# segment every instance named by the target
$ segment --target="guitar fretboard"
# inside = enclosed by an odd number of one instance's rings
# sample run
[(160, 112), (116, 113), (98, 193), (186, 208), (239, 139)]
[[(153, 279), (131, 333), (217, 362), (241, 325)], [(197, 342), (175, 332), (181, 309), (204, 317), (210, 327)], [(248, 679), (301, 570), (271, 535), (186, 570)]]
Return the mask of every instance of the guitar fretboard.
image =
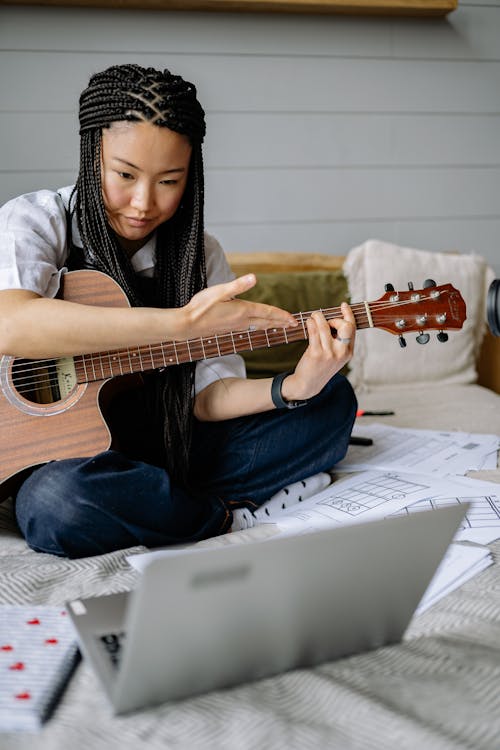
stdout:
[[(296, 313), (294, 316), (300, 325), (294, 328), (274, 328), (254, 331), (246, 330), (180, 341), (172, 341), (111, 351), (75, 356), (74, 360), (78, 383), (103, 380), (116, 376), (159, 369), (174, 365), (257, 349), (267, 348), (307, 339), (308, 337), (306, 321), (314, 311)], [(370, 325), (365, 303), (352, 306), (357, 328), (364, 328)], [(340, 307), (321, 309), (326, 318), (342, 317)]]

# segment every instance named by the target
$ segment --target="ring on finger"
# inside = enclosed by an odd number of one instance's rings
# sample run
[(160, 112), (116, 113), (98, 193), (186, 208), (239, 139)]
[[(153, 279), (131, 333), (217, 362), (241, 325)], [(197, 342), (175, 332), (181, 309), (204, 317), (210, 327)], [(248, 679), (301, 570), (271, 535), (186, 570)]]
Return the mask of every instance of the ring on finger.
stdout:
[(338, 337), (337, 335), (336, 340), (339, 342), (344, 344), (348, 344), (351, 342), (351, 338), (347, 337), (343, 338), (344, 337)]

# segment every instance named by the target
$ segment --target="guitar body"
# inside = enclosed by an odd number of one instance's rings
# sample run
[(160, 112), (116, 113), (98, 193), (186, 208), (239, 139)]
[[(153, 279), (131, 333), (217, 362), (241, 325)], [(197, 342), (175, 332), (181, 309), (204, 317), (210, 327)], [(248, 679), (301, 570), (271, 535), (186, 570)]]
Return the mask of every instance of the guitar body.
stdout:
[[(0, 501), (12, 494), (34, 467), (52, 460), (90, 456), (107, 449), (111, 444), (111, 435), (103, 416), (101, 406), (113, 395), (115, 380), (77, 384), (68, 394), (54, 400), (54, 395), (41, 394), (45, 403), (39, 403), (41, 397), (35, 398), (33, 390), (28, 390), (24, 385), (39, 376), (40, 367), (34, 365), (30, 368), (30, 360), (20, 360), (4, 355), (0, 360)], [(81, 304), (112, 307), (128, 307), (128, 300), (118, 284), (104, 274), (96, 271), (78, 271), (64, 274), (60, 296), (67, 300)]]

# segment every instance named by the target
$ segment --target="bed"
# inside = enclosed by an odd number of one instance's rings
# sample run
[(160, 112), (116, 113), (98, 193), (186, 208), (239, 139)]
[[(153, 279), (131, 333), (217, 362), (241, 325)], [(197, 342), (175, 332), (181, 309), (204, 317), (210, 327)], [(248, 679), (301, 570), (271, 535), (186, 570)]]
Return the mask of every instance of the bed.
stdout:
[[(137, 712), (123, 717), (114, 718), (92, 671), (85, 662), (80, 663), (51, 719), (38, 734), (1, 734), (1, 750), (72, 748), (76, 750), (119, 748), (241, 750), (371, 749), (492, 750), (498, 746), (500, 734), (499, 688), (500, 680), (500, 540), (490, 545), (495, 563), (411, 621), (402, 643), (307, 669), (297, 670), (253, 683)], [(389, 388), (374, 382), (366, 363), (372, 353), (367, 342), (362, 363), (354, 364), (351, 372), (362, 408), (370, 410), (391, 409), (395, 414), (384, 418), (386, 424), (405, 427), (456, 430), (500, 434), (500, 399), (497, 393), (469, 377), (457, 375), (452, 361), (448, 373), (439, 372), (438, 378), (408, 381), (404, 371)], [(133, 589), (139, 575), (129, 565), (125, 557), (145, 550), (135, 548), (73, 562), (30, 551), (16, 529), (9, 500), (0, 507), (0, 603), (62, 605), (66, 600)], [(480, 478), (500, 483), (500, 469), (478, 472)], [(328, 271), (317, 264), (307, 272), (302, 265), (298, 275)], [(240, 256), (231, 258), (236, 273), (244, 267)], [(494, 378), (496, 359), (487, 365), (487, 377)], [(259, 527), (238, 534), (259, 538)], [(272, 366), (248, 361), (250, 369)], [(473, 342), (475, 362), (480, 355), (478, 342)], [(497, 342), (489, 341), (488, 345), (497, 358)], [(342, 259), (343, 273), (348, 280), (351, 272)]]

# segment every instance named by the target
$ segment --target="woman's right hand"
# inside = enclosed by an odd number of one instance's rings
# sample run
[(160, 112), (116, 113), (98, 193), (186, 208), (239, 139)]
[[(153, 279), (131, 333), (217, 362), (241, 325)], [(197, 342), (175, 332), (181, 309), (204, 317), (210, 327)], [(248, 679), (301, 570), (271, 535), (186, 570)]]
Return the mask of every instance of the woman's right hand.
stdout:
[(298, 326), (297, 320), (288, 312), (276, 307), (266, 304), (236, 299), (237, 295), (241, 294), (256, 285), (256, 278), (254, 274), (247, 274), (231, 281), (211, 286), (196, 293), (184, 308), (187, 317), (186, 322), (186, 338), (203, 336), (241, 330), (292, 327)]

